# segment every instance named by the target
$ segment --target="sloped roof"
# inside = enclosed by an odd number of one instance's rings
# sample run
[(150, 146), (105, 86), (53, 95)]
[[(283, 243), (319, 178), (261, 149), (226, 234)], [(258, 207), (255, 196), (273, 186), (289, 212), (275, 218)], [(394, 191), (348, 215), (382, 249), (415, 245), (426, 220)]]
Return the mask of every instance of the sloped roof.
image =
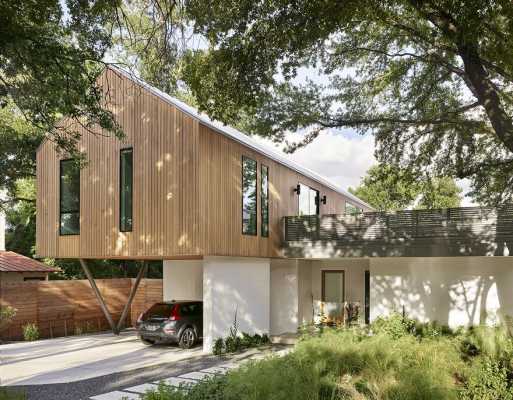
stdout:
[(38, 261), (28, 257), (9, 251), (0, 251), (0, 272), (54, 272), (59, 270), (54, 268), (53, 268), (46, 265)]
[(214, 130), (275, 161), (343, 195), (354, 202), (358, 205), (373, 209), (370, 205), (319, 174), (292, 161), (260, 144), (245, 134), (232, 127), (223, 124), (218, 121), (211, 120), (206, 114), (201, 113), (195, 108), (190, 106), (178, 99), (173, 97), (144, 81), (133, 74), (117, 66), (110, 66), (115, 71), (136, 83), (158, 97)]

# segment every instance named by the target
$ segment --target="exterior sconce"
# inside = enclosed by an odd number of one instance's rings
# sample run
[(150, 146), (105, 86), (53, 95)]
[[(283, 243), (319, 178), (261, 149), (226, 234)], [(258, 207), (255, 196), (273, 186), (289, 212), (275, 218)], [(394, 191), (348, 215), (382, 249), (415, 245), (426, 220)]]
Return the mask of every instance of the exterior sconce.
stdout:
[(327, 196), (325, 195), (323, 195), (321, 199), (321, 203), (325, 205), (327, 201)]
[(297, 184), (296, 188), (293, 189), (294, 192), (299, 196), (301, 192), (301, 188), (299, 184)]

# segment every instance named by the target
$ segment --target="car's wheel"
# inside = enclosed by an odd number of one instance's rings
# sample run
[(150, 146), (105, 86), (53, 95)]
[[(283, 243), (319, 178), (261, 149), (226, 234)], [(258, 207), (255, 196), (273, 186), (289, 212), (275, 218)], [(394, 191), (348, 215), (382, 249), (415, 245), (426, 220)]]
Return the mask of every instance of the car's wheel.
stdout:
[(155, 344), (155, 341), (151, 340), (141, 337), (140, 338), (141, 342), (146, 345), (149, 346), (151, 346)]
[(188, 327), (186, 328), (185, 328), (180, 336), (179, 342), (179, 346), (184, 349), (189, 349), (193, 347), (196, 343), (197, 339), (197, 336), (195, 331), (192, 327)]

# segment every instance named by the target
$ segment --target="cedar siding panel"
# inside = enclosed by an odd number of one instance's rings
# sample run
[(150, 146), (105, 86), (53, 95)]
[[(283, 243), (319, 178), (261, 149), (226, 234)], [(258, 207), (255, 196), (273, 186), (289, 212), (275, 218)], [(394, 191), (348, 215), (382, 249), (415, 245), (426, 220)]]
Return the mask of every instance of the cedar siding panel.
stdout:
[[(127, 136), (122, 141), (112, 137), (106, 132), (98, 131), (96, 135), (82, 131), (80, 147), (87, 155), (88, 164), (81, 170), (80, 236), (59, 236), (59, 160), (65, 157), (56, 151), (53, 142), (47, 140), (39, 148), (37, 154), (37, 229), (36, 252), (39, 257), (72, 258), (105, 258), (150, 259), (196, 258), (206, 255), (277, 257), (281, 256), (282, 238), (282, 217), (297, 214), (298, 197), (292, 190), (300, 182), (319, 190), (321, 195), (327, 195), (327, 205), (321, 204), (320, 214), (344, 213), (346, 197), (214, 130), (115, 71), (107, 70), (99, 80), (106, 90), (108, 103)], [(241, 161), (243, 154), (258, 162), (258, 236), (242, 235)], [(120, 148), (133, 147), (133, 232), (119, 232), (119, 168)], [(269, 167), (269, 238), (261, 237), (260, 167), (263, 164)]]

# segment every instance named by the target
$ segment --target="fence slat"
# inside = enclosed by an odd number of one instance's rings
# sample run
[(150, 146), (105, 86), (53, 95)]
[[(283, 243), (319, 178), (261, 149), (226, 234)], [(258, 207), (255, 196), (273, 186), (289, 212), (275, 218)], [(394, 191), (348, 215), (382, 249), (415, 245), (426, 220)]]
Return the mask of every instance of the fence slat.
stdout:
[[(8, 305), (17, 309), (16, 317), (8, 329), (0, 333), (0, 338), (4, 340), (15, 340), (22, 339), (22, 326), (30, 322), (38, 324), (40, 332), (40, 337), (61, 336), (69, 334), (92, 332), (108, 329), (108, 324), (87, 280), (75, 280), (73, 281), (53, 281), (2, 283), (0, 287), (0, 305)], [(134, 280), (130, 278), (96, 280), (100, 290), (115, 320), (119, 319), (124, 305), (127, 301)], [(140, 285), (125, 323), (134, 325), (137, 317), (140, 313), (154, 303), (163, 300), (162, 279), (143, 279)]]

